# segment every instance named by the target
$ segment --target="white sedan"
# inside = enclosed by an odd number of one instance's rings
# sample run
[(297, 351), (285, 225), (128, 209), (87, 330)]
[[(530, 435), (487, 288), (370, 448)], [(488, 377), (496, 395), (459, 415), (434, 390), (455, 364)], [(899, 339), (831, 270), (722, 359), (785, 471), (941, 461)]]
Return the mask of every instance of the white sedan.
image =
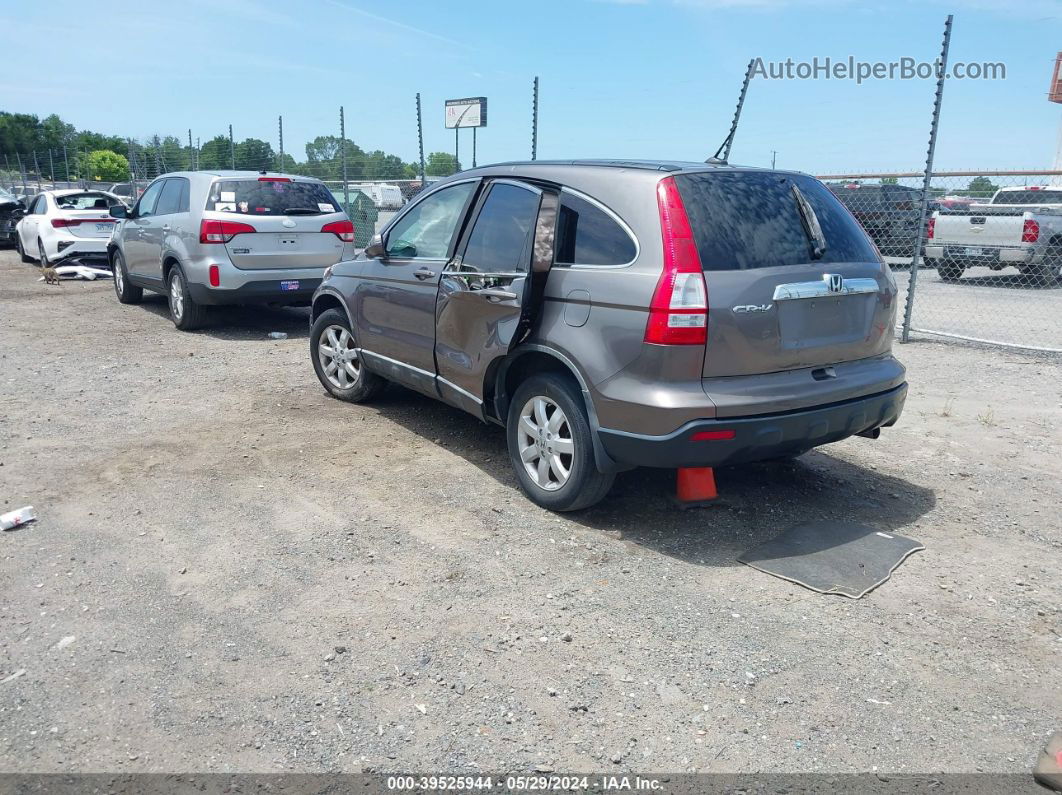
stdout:
[(106, 260), (106, 248), (116, 221), (109, 213), (110, 207), (124, 204), (118, 196), (104, 191), (72, 189), (45, 191), (33, 197), (16, 227), (16, 247), (25, 262), (36, 259), (43, 265), (52, 265), (74, 257)]

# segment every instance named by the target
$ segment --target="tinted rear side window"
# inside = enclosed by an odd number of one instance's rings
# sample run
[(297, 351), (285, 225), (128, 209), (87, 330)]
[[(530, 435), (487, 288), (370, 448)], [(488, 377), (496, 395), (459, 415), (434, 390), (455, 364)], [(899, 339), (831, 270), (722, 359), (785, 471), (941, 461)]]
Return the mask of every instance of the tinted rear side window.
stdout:
[(206, 210), (258, 216), (295, 215), (318, 215), (335, 213), (340, 209), (333, 196), (323, 184), (312, 182), (301, 182), (261, 181), (257, 179), (221, 180), (214, 183), (208, 196)]
[(607, 213), (592, 203), (565, 191), (561, 196), (557, 225), (557, 237), (555, 263), (562, 265), (581, 264), (603, 266), (628, 264), (634, 259), (636, 252), (635, 244), (628, 233)]
[[(705, 270), (734, 270), (803, 264), (813, 261), (825, 264), (843, 262), (876, 262), (878, 258), (875, 249), (858, 223), (827, 188), (812, 177), (766, 172), (705, 172), (675, 176), (693, 230), (702, 265)], [(814, 210), (825, 238), (826, 250), (821, 258), (813, 260), (793, 189), (795, 184)]]
[(999, 193), (992, 203), (1016, 205), (1027, 204), (1049, 204), (1062, 203), (1062, 191), (1054, 190), (1030, 190), (1026, 191), (1011, 191)]

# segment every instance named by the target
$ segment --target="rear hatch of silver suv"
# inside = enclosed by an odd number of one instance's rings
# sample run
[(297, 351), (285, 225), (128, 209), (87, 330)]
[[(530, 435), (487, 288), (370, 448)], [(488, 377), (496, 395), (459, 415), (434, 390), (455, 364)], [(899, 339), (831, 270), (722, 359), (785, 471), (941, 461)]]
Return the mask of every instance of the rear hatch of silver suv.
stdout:
[(705, 279), (709, 305), (707, 335), (702, 373), (703, 383), (722, 416), (788, 410), (855, 397), (902, 382), (903, 369), (890, 355), (896, 309), (896, 286), (888, 267), (856, 220), (820, 182), (807, 175), (765, 171), (716, 169), (676, 175), (675, 180), (688, 216)]
[(231, 262), (237, 269), (250, 270), (314, 268), (321, 269), (353, 256), (354, 229), (335, 198), (323, 184), (315, 180), (268, 176), (250, 177), (220, 177), (210, 188), (200, 233), (205, 242), (224, 242)]

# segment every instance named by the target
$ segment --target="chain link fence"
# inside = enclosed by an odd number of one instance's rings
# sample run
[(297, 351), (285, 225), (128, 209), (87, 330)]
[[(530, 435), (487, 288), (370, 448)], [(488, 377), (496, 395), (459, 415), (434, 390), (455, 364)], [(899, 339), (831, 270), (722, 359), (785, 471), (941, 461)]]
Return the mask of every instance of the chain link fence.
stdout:
[(921, 173), (824, 175), (820, 177), (861, 223), (895, 271), (907, 302), (916, 240), (921, 240), (922, 257), (918, 257), (909, 333), (1062, 353), (1062, 171), (958, 171), (935, 173), (929, 187), (927, 222), (920, 227)]

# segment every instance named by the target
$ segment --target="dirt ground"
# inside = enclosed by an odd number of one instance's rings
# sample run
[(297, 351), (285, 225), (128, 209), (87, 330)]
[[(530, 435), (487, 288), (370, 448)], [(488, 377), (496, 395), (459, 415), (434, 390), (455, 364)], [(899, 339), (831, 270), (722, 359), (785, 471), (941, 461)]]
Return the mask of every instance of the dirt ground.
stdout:
[[(717, 472), (724, 505), (686, 513), (672, 508), (673, 472), (644, 470), (622, 474), (606, 503), (582, 514), (558, 516), (533, 507), (518, 491), (507, 461), (502, 430), (396, 387), (373, 406), (346, 405), (325, 395), (308, 362), (306, 310), (227, 311), (199, 334), (175, 331), (159, 298), (121, 307), (108, 281), (44, 287), (36, 271), (7, 250), (0, 253), (0, 507), (36, 506), (40, 521), (0, 536), (0, 771), (233, 771), (490, 770), (1026, 772), (1047, 735), (1062, 727), (1062, 519), (1062, 360), (926, 341), (898, 348), (910, 372), (911, 393), (901, 423), (877, 440), (850, 439), (787, 463), (748, 466)], [(848, 517), (925, 543), (883, 586), (859, 601), (821, 595), (737, 564), (739, 553), (800, 521)]]

